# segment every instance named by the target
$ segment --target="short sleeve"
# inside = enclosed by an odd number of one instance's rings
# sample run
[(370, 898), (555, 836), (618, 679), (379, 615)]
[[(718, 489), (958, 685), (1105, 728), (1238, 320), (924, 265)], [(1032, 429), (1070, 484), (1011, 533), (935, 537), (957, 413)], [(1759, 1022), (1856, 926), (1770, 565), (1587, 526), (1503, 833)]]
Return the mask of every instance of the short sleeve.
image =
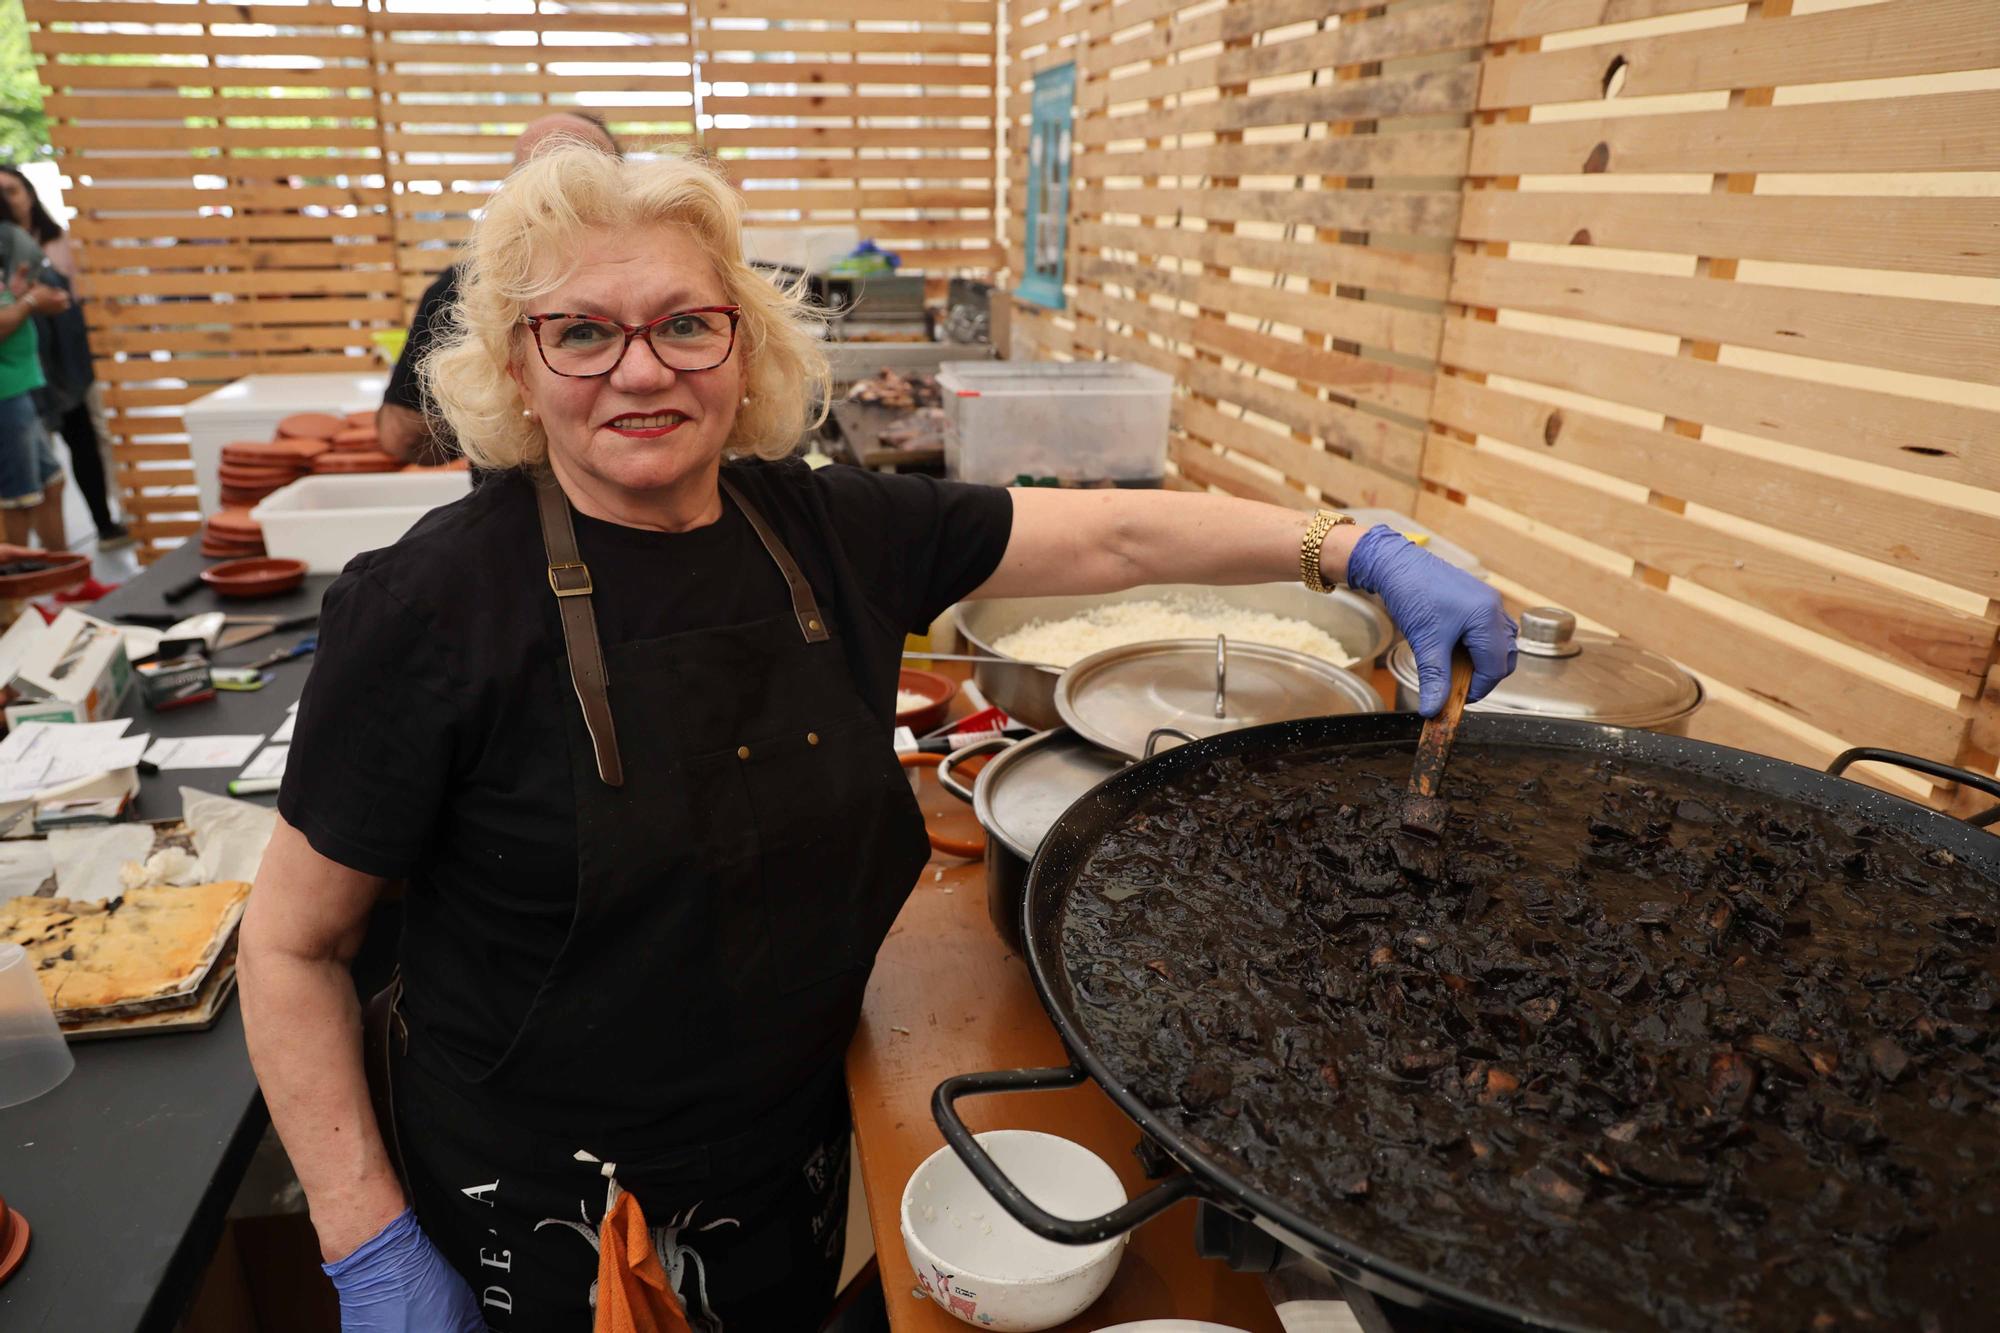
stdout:
[(424, 620), (365, 570), (350, 570), (329, 589), (322, 603), (314, 660), (301, 701), (278, 803), (281, 813), (323, 856), (366, 874), (400, 878), (414, 870), (422, 859), (458, 758), (468, 692), (453, 677)]
[(448, 268), (425, 289), (412, 321), (404, 348), (392, 371), (384, 395), (384, 402), (427, 413), (428, 404), (418, 371), (436, 339), (437, 332), (456, 296), (456, 268)]
[(1012, 531), (1013, 499), (1005, 488), (948, 481), (917, 475), (874, 472), (854, 467), (828, 466), (812, 473), (814, 484), (821, 488), (848, 558), (880, 607), (906, 632), (922, 632), (942, 612), (986, 581), (998, 566)]

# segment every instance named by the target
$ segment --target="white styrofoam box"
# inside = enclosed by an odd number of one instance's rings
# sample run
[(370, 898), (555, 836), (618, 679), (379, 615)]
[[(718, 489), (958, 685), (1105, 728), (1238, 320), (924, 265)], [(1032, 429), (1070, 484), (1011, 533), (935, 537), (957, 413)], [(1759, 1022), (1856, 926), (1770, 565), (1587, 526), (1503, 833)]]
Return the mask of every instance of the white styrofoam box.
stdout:
[(212, 514), (220, 507), (218, 470), (220, 449), (227, 443), (271, 440), (280, 419), (298, 412), (320, 412), (338, 415), (378, 409), (388, 382), (387, 372), (379, 370), (367, 373), (265, 374), (246, 376), (190, 402), (183, 410), (202, 514)]
[(429, 510), (464, 497), (470, 490), (470, 473), (463, 471), (307, 476), (268, 496), (251, 514), (262, 529), (269, 556), (305, 560), (311, 574), (337, 574), (356, 554), (392, 545)]
[(1475, 554), (1437, 534), (1432, 528), (1399, 511), (1386, 508), (1349, 508), (1341, 511), (1351, 516), (1363, 531), (1381, 523), (1406, 536), (1420, 535), (1428, 539), (1421, 545), (1430, 553), (1482, 579), (1487, 578), (1487, 570)]
[(821, 271), (834, 261), (851, 253), (860, 244), (861, 234), (854, 226), (751, 226), (742, 227), (742, 243), (746, 258), (774, 264), (787, 264), (809, 273)]
[(944, 408), (951, 425), (944, 444), (947, 475), (964, 480), (1005, 485), (1022, 476), (1084, 482), (1109, 481), (1156, 484), (1164, 477), (1173, 378), (1150, 367), (1115, 360), (1070, 363), (975, 361), (945, 363), (938, 372)]

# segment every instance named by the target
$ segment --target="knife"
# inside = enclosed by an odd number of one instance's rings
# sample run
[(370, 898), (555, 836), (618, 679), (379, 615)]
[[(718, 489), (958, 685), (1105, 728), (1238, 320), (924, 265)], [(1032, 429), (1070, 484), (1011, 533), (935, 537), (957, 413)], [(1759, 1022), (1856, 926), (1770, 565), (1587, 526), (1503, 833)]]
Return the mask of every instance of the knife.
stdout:
[(281, 619), (231, 618), (215, 646), (217, 651), (238, 647), (277, 632), (310, 627), (317, 624), (317, 612)]

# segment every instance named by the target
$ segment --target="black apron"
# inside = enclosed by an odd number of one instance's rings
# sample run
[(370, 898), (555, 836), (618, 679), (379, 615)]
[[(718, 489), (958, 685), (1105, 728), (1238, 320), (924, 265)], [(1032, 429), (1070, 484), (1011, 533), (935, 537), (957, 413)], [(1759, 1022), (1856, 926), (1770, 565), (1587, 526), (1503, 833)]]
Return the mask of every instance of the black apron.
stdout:
[[(789, 607), (748, 623), (614, 646), (605, 654), (624, 783), (602, 782), (580, 708), (568, 701), (579, 855), (577, 902), (567, 939), (510, 1046), (489, 1068), (467, 1071), (426, 1050), (420, 1023), (398, 1063), (396, 1120), (418, 1220), (474, 1288), (495, 1333), (588, 1330), (597, 1229), (607, 1208), (607, 1174), (638, 1198), (695, 1329), (814, 1329), (832, 1296), (846, 1219), (847, 1119), (842, 1063), (873, 957), (928, 855), (921, 816), (880, 717), (860, 698), (839, 639), (762, 515), (724, 482), (818, 628)], [(480, 978), (406, 967), (408, 986), (478, 986)], [(424, 951), (423, 939), (405, 937), (405, 957)]]

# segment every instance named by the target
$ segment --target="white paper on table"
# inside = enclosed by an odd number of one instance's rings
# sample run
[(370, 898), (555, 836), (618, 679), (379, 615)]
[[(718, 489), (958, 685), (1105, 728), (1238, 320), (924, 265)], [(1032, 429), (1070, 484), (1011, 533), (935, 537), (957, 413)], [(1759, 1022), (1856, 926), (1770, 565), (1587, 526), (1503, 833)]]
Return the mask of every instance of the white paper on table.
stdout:
[(49, 767), (48, 757), (0, 763), (0, 802), (12, 802), (30, 799), (47, 784), (46, 777)]
[(85, 829), (59, 829), (51, 831), (46, 842), (53, 861), (58, 895), (78, 901), (101, 902), (121, 897), (124, 891), (122, 871), (126, 864), (144, 864), (154, 843), (154, 829), (149, 825), (128, 823)]
[(238, 735), (160, 738), (144, 753), (144, 759), (163, 769), (234, 768), (244, 764), (263, 742), (263, 735)]
[(55, 870), (47, 841), (35, 839), (18, 841), (0, 842), (0, 899), (12, 897), (33, 895)]
[(240, 775), (239, 779), (269, 779), (282, 777), (285, 771), (289, 746), (275, 744), (266, 747), (248, 764)]
[(207, 882), (252, 881), (277, 821), (277, 810), (183, 786), (183, 821), (188, 825)]
[(281, 725), (271, 734), (270, 741), (273, 745), (289, 743), (293, 737), (296, 721), (296, 711), (288, 713)]
[(119, 718), (97, 723), (71, 723), (25, 722), (12, 729), (0, 744), (0, 763), (9, 763), (52, 754), (61, 750), (112, 742), (124, 737), (132, 719)]
[(150, 735), (143, 734), (107, 742), (69, 747), (57, 752), (43, 778), (44, 785), (54, 785), (97, 774), (135, 767), (149, 747)]

